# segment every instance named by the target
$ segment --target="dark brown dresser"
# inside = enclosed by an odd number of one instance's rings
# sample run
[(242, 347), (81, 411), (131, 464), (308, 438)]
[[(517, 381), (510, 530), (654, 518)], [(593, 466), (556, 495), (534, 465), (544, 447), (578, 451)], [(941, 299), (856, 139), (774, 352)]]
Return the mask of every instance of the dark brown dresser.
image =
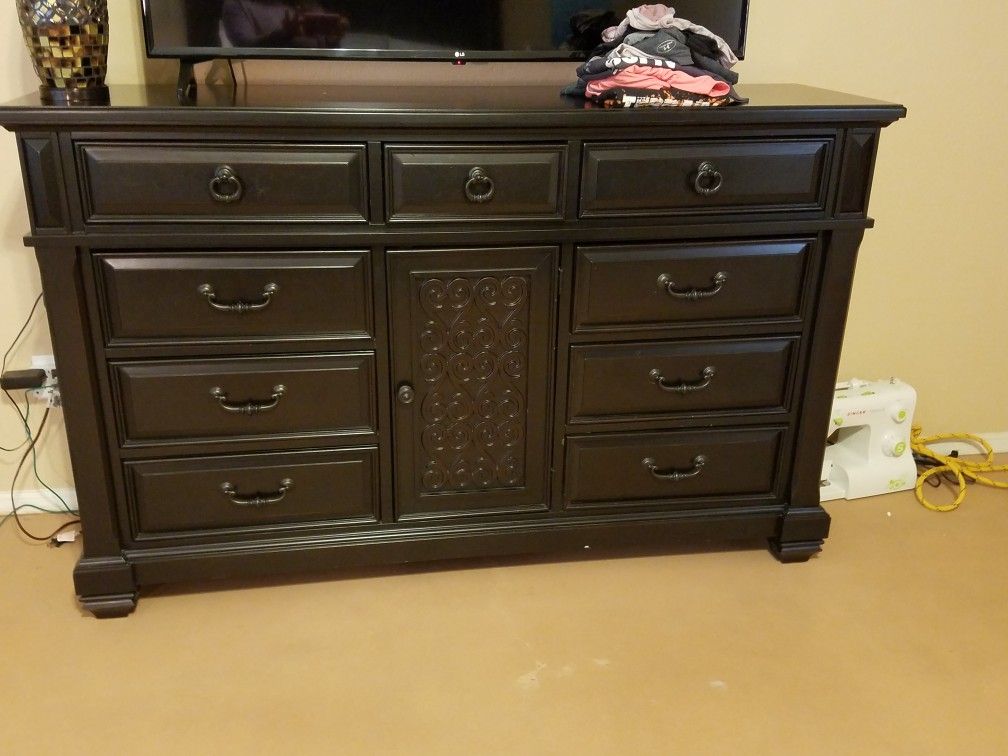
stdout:
[(120, 616), (134, 609), (140, 587), (157, 583), (328, 570), (339, 566), (624, 546), (764, 538), (782, 561), (804, 561), (820, 550), (830, 522), (818, 499), (824, 441), (858, 246), (871, 221), (866, 214), (880, 129), (906, 114), (900, 106), (803, 86), (745, 86), (748, 106), (701, 110), (605, 110), (561, 97), (553, 87), (352, 89), (299, 87), (202, 90), (194, 104), (179, 104), (173, 89), (113, 88), (108, 107), (40, 106), (36, 95), (0, 107), (0, 123), (15, 132), (52, 333), (84, 536), (84, 553), (73, 575), (80, 601), (98, 617)]

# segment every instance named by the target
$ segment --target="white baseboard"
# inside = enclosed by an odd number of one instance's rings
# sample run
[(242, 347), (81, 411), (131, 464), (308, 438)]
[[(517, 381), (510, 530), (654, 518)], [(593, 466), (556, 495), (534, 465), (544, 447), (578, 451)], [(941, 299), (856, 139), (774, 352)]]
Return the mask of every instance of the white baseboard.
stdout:
[[(37, 507), (47, 512), (66, 513), (66, 510), (50, 492), (44, 489), (22, 490), (14, 492), (14, 501), (19, 510), (19, 514), (29, 514), (38, 513), (37, 509), (29, 508), (19, 509), (24, 506)], [(73, 510), (77, 510), (76, 490), (67, 488), (62, 489), (56, 488), (55, 491), (65, 500), (67, 505)], [(0, 495), (0, 516), (10, 514), (12, 510), (9, 492)]]
[[(932, 444), (930, 448), (939, 454), (947, 456), (951, 454), (953, 450), (958, 450), (960, 455), (973, 455), (985, 453), (983, 449), (968, 441), (945, 441)], [(998, 432), (982, 433), (974, 434), (982, 438), (990, 444), (996, 454), (1008, 452), (1008, 431)]]

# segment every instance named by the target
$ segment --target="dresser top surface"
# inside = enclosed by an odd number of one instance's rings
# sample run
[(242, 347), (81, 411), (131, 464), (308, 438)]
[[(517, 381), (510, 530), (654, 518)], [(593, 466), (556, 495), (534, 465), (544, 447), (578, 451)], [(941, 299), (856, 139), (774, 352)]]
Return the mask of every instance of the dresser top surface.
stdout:
[(111, 86), (109, 105), (70, 106), (43, 104), (37, 92), (0, 105), (0, 124), (9, 127), (24, 125), (231, 125), (348, 126), (395, 121), (394, 125), (436, 125), (466, 127), (504, 127), (732, 124), (838, 122), (854, 121), (887, 124), (906, 115), (902, 105), (800, 85), (753, 84), (737, 87), (740, 94), (750, 99), (747, 105), (699, 109), (605, 109), (579, 98), (562, 96), (555, 85), (506, 86), (376, 87), (356, 86), (256, 85), (243, 88), (200, 85), (195, 103), (180, 103), (172, 86)]

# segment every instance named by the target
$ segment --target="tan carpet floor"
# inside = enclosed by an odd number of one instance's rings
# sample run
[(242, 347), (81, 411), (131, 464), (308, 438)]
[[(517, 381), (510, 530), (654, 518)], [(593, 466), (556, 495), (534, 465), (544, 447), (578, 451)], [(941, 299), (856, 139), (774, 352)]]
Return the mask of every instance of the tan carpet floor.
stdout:
[[(0, 532), (0, 691), (0, 753), (147, 754), (1006, 754), (1008, 746), (1008, 492), (974, 488), (958, 513), (928, 513), (907, 493), (828, 505), (834, 528), (822, 555), (807, 564), (782, 566), (756, 544), (749, 550), (640, 555), (555, 562), (520, 559), (458, 563), (450, 567), (360, 570), (300, 581), (237, 583), (150, 589), (128, 619), (97, 621), (81, 613), (72, 594), (71, 572), (79, 547), (29, 546), (8, 522)], [(58, 522), (52, 515), (25, 518), (39, 532)]]

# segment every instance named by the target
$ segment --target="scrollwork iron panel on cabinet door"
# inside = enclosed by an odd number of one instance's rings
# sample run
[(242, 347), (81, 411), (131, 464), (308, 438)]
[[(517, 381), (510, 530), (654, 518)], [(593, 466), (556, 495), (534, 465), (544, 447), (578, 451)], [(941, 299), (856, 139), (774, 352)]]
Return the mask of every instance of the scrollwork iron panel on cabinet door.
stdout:
[(404, 518), (420, 516), (482, 514), (546, 508), (547, 433), (549, 408), (556, 256), (555, 248), (517, 248), (509, 249), (398, 251), (389, 253), (390, 298), (395, 402), (397, 516)]

